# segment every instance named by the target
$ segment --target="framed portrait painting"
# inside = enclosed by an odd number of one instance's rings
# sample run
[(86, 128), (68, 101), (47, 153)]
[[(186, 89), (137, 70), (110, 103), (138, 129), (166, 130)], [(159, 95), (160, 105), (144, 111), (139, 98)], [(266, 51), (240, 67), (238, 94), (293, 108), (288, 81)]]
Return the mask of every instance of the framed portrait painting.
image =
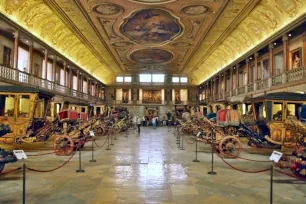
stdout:
[(3, 65), (8, 66), (10, 66), (11, 56), (11, 48), (9, 48), (5, 46), (4, 45), (3, 56)]
[(302, 48), (300, 47), (294, 50), (290, 51), (290, 69), (294, 69), (302, 66)]

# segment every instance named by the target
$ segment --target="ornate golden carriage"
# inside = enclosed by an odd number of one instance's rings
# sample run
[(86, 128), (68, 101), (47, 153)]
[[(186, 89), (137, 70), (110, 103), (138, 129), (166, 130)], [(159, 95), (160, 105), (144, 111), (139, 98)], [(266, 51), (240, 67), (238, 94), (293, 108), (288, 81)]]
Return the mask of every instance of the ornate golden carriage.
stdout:
[(4, 143), (24, 142), (28, 142), (43, 141), (47, 140), (50, 136), (49, 134), (39, 135), (36, 134), (41, 128), (45, 126), (48, 121), (46, 121), (46, 114), (48, 109), (50, 109), (50, 104), (53, 94), (48, 93), (35, 88), (26, 87), (8, 86), (0, 86), (0, 124), (7, 124), (11, 131), (0, 138), (0, 141)]
[(264, 137), (268, 142), (276, 145), (287, 146), (292, 146), (296, 144), (297, 138), (295, 132), (292, 127), (291, 123), (287, 123), (293, 118), (300, 119), (299, 111), (302, 106), (306, 101), (306, 96), (305, 94), (286, 92), (282, 92), (278, 93), (272, 93), (254, 98), (246, 100), (242, 107), (242, 117), (245, 125), (254, 127), (253, 131), (257, 134), (262, 138)]

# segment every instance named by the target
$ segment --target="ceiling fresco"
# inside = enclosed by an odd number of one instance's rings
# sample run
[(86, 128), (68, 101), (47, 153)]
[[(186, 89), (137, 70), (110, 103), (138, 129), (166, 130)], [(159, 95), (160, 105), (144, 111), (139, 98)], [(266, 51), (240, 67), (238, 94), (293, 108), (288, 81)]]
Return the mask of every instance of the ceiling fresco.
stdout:
[(274, 33), (306, 12), (306, 0), (194, 0), (190, 1), (182, 0), (1, 0), (0, 5), (0, 11), (14, 21), (57, 50), (104, 83), (109, 84), (114, 75), (123, 73), (160, 72), (174, 74), (186, 74), (190, 76), (190, 83), (199, 84), (226, 66)]
[(137, 43), (148, 46), (149, 45), (153, 46), (157, 46), (166, 42), (173, 41), (182, 31), (182, 27), (177, 19), (168, 12), (164, 10), (156, 9), (147, 9), (145, 10), (137, 11), (137, 12), (125, 20), (124, 24), (121, 27), (122, 33), (129, 38)]
[(143, 50), (138, 50), (132, 53), (131, 56), (131, 60), (132, 60), (137, 63), (142, 64), (160, 64), (168, 62), (173, 58), (173, 54), (168, 51), (159, 49), (141, 49)]

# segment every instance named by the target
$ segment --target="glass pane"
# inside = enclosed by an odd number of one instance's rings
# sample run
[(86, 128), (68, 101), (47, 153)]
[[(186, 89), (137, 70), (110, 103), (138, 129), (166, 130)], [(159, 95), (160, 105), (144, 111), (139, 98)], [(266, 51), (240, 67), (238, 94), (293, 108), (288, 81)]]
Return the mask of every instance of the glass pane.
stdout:
[(29, 117), (30, 111), (30, 96), (28, 95), (21, 95), (19, 98), (19, 106), (18, 117)]
[(0, 116), (14, 116), (14, 105), (15, 97), (13, 94), (12, 96), (8, 95), (0, 95)]
[(266, 118), (266, 114), (265, 107), (263, 102), (258, 102), (260, 103), (256, 103), (254, 104), (255, 108), (256, 118), (259, 120), (265, 120)]
[(179, 83), (179, 77), (172, 77), (172, 82), (175, 83)]
[(267, 59), (263, 61), (263, 68), (264, 74), (263, 72), (264, 78), (264, 79), (269, 78), (269, 59)]
[(140, 77), (140, 82), (151, 82), (151, 74), (141, 74), (139, 75)]
[(275, 121), (282, 121), (282, 117), (283, 103), (279, 102), (274, 102), (272, 108), (272, 119)]
[(43, 100), (39, 100), (37, 103), (37, 104), (35, 112), (34, 118), (43, 118), (44, 114), (44, 100), (42, 99)]
[(123, 77), (116, 77), (116, 82), (123, 82)]
[(287, 106), (287, 111), (286, 115), (287, 115), (286, 117), (294, 116), (296, 118), (300, 119), (299, 116), (299, 110), (302, 104), (298, 103), (294, 104), (296, 103), (288, 103)]
[(132, 78), (130, 77), (124, 77), (124, 81), (127, 82), (131, 82)]
[(187, 77), (181, 77), (180, 80), (181, 83), (187, 83), (188, 80)]
[(278, 75), (282, 73), (284, 68), (283, 63), (283, 52), (280, 52), (275, 55), (274, 56), (274, 68), (273, 73), (274, 75)]
[(154, 74), (152, 75), (153, 77), (153, 82), (164, 82), (164, 74)]

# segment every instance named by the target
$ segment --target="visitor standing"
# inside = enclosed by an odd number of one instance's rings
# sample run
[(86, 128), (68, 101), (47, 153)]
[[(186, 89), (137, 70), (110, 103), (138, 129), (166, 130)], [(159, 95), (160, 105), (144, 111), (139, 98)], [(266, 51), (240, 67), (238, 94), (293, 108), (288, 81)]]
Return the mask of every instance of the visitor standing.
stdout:
[(138, 132), (140, 135), (140, 132), (141, 120), (139, 116), (137, 116), (137, 122)]
[(157, 118), (155, 117), (152, 118), (153, 129), (156, 129), (156, 124)]

